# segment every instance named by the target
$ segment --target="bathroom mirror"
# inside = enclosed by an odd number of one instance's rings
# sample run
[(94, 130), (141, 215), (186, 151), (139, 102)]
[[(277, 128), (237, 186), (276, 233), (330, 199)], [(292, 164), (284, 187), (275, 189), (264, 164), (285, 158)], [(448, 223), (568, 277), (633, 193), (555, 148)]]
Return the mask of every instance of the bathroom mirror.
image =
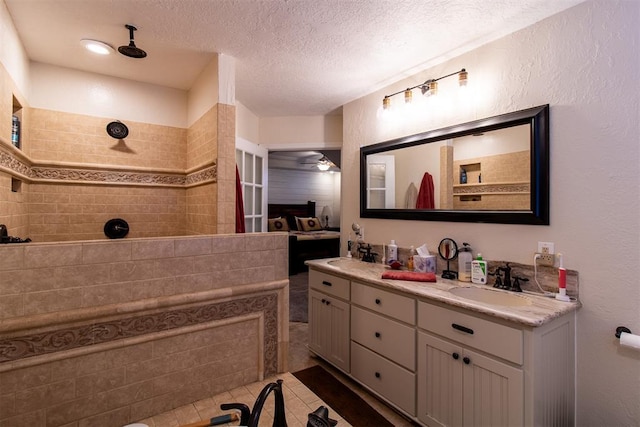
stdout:
[(371, 145), (360, 148), (360, 217), (367, 218), (544, 225), (549, 225), (549, 105), (535, 107)]

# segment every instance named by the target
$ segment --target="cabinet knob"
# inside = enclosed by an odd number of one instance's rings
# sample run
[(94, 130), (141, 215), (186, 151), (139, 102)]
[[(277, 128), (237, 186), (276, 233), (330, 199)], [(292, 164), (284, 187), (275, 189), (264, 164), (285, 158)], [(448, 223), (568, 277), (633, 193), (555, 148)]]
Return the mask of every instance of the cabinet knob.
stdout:
[(326, 305), (330, 305), (332, 303), (328, 300), (324, 303), (326, 303)]
[(375, 376), (376, 378), (380, 378), (381, 376), (382, 375), (378, 372), (375, 372)]
[(464, 357), (463, 360), (464, 363), (468, 365), (471, 362), (469, 357)]
[(453, 359), (458, 360), (459, 358), (459, 354), (454, 352), (452, 355)]
[(378, 305), (382, 304), (381, 303), (381, 300), (379, 299), (375, 299), (375, 303)]
[(375, 332), (375, 336), (376, 338), (380, 338), (381, 336), (382, 335), (378, 332)]
[(327, 300), (323, 299), (320, 301), (324, 304), (327, 302), (325, 301)]

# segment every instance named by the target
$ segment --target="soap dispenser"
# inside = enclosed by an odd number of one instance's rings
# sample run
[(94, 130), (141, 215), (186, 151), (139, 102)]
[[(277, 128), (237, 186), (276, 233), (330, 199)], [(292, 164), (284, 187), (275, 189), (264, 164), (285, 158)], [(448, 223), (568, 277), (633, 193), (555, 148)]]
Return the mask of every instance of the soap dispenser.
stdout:
[(396, 241), (392, 239), (390, 243), (387, 247), (387, 254), (386, 261), (389, 262), (396, 261), (398, 260), (397, 253), (397, 248)]
[(458, 261), (458, 280), (465, 282), (471, 282), (471, 265), (473, 256), (472, 255), (472, 249), (468, 243), (463, 243), (463, 247), (459, 248)]

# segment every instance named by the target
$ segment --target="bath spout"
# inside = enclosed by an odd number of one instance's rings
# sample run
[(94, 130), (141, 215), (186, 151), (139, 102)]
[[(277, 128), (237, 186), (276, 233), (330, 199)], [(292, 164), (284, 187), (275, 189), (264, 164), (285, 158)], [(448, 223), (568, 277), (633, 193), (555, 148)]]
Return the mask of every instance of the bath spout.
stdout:
[(282, 384), (283, 380), (277, 380), (277, 383), (270, 383), (265, 386), (257, 398), (248, 421), (248, 427), (258, 427), (259, 418), (266, 399), (271, 392), (274, 392), (275, 396), (275, 407), (273, 423), (273, 427), (287, 427), (284, 404), (284, 399), (282, 391)]

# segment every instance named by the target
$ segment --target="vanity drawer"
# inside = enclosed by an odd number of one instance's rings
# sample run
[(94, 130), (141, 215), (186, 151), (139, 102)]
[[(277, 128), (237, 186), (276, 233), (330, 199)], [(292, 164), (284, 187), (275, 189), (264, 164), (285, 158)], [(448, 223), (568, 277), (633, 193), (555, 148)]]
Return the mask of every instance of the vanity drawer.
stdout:
[(415, 325), (415, 300), (411, 298), (399, 295), (370, 286), (355, 282), (352, 283), (352, 301), (356, 304), (369, 309), (375, 312), (383, 314), (412, 325)]
[(518, 329), (427, 303), (418, 302), (418, 327), (430, 331), (442, 336), (518, 364), (523, 364), (523, 331)]
[(400, 323), (351, 305), (351, 339), (397, 363), (412, 371), (415, 371), (415, 329)]
[(310, 269), (309, 274), (309, 286), (320, 291), (348, 301), (350, 298), (350, 283), (348, 279), (346, 279), (332, 275)]
[(415, 374), (389, 361), (352, 341), (351, 345), (352, 365), (351, 375), (358, 380), (408, 413), (415, 416)]

